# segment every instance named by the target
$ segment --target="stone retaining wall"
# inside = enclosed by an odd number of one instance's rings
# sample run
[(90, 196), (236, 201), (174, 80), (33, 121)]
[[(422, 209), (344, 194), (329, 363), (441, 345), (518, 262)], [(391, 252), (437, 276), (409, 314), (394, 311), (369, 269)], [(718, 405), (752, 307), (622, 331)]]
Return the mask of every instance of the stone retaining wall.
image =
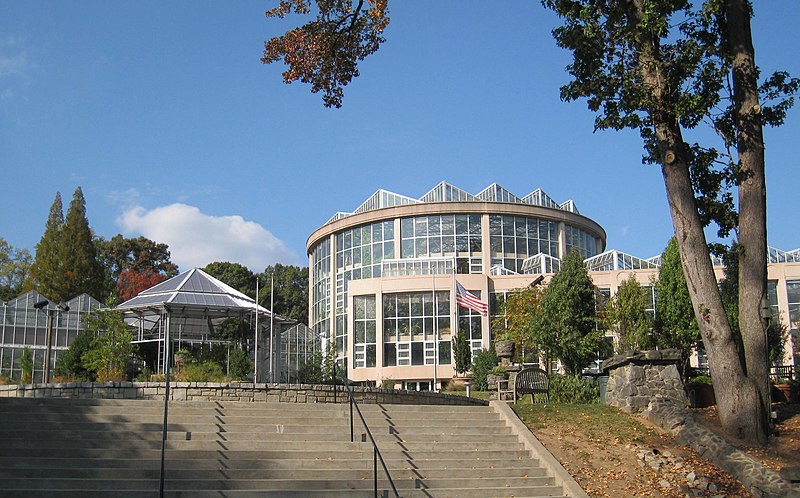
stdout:
[[(327, 385), (239, 383), (170, 382), (170, 400), (203, 401), (278, 402), (307, 403), (347, 403), (347, 394), (343, 386), (338, 386), (335, 398), (333, 386)], [(165, 395), (165, 384), (156, 382), (74, 382), (76, 383), (0, 385), (0, 397), (111, 399), (140, 399), (163, 400)], [(436, 393), (393, 390), (353, 386), (354, 396), (359, 403), (444, 405), (487, 406), (487, 401), (462, 396)]]
[(656, 350), (637, 353), (618, 355), (605, 361), (602, 369), (608, 373), (609, 377), (606, 390), (606, 402), (628, 413), (640, 413), (644, 411), (652, 400), (657, 398), (670, 400), (682, 406), (686, 405), (686, 397), (677, 367), (677, 363), (680, 359), (680, 353), (676, 350)]

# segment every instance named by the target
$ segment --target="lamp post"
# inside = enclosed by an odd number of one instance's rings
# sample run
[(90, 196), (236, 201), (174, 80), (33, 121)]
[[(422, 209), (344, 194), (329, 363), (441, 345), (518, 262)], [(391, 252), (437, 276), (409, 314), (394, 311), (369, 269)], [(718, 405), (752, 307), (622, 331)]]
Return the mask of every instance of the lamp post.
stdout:
[(52, 349), (53, 318), (56, 312), (64, 311), (65, 312), (70, 310), (69, 306), (62, 304), (58, 304), (56, 308), (46, 308), (49, 304), (49, 300), (44, 300), (34, 303), (33, 307), (38, 310), (45, 310), (47, 314), (46, 333), (46, 347), (44, 363), (43, 379), (43, 383), (49, 383), (50, 379), (50, 369)]

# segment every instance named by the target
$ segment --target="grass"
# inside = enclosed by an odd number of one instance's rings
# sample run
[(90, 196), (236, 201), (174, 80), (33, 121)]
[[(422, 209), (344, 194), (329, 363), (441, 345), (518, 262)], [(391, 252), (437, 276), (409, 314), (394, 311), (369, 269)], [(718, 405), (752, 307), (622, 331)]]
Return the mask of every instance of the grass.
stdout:
[(527, 399), (511, 406), (517, 414), (532, 430), (543, 429), (556, 429), (560, 432), (582, 432), (590, 440), (600, 444), (612, 444), (643, 443), (656, 435), (654, 430), (644, 425), (633, 417), (607, 405), (599, 404), (531, 404)]

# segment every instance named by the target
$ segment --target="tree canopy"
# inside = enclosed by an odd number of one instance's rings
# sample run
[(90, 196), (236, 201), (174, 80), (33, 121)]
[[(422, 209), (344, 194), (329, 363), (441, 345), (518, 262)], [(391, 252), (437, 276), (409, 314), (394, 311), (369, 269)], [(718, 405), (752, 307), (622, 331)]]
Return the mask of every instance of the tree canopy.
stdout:
[(27, 278), (32, 262), (32, 258), (28, 250), (15, 248), (7, 242), (4, 238), (0, 237), (0, 301), (7, 301), (19, 295)]
[(65, 284), (61, 255), (62, 248), (61, 241), (61, 234), (64, 223), (63, 208), (60, 192), (57, 192), (49, 213), (44, 232), (35, 249), (35, 257), (29, 272), (27, 282), (23, 285), (23, 290), (35, 289), (42, 294), (57, 301), (62, 301), (70, 297), (62, 295)]
[(617, 344), (617, 350), (621, 353), (644, 350), (650, 348), (653, 344), (651, 332), (652, 320), (647, 313), (647, 295), (644, 289), (632, 274), (618, 288), (616, 293), (610, 301), (608, 310), (609, 318), (616, 327), (619, 337)]
[(104, 296), (104, 270), (98, 258), (86, 214), (86, 203), (81, 188), (77, 187), (73, 195), (60, 238), (61, 267), (65, 278), (64, 286), (60, 291), (60, 300), (69, 299), (82, 293), (86, 293), (92, 296)]
[(562, 261), (560, 270), (554, 275), (544, 292), (541, 302), (541, 310), (533, 327), (533, 343), (540, 347), (548, 360), (558, 357), (568, 375), (577, 375), (592, 362), (597, 359), (598, 353), (604, 346), (603, 333), (596, 326), (595, 288), (584, 264), (583, 258), (577, 250), (573, 250)]

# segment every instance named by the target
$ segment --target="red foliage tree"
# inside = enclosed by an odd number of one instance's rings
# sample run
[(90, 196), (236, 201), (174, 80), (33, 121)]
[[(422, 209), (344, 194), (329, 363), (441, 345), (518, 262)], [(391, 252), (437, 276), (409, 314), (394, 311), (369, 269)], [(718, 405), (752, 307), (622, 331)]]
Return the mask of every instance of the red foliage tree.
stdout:
[(164, 281), (166, 276), (151, 270), (147, 270), (139, 272), (132, 269), (126, 269), (121, 271), (116, 287), (118, 296), (122, 301), (126, 301), (136, 296), (138, 293)]

